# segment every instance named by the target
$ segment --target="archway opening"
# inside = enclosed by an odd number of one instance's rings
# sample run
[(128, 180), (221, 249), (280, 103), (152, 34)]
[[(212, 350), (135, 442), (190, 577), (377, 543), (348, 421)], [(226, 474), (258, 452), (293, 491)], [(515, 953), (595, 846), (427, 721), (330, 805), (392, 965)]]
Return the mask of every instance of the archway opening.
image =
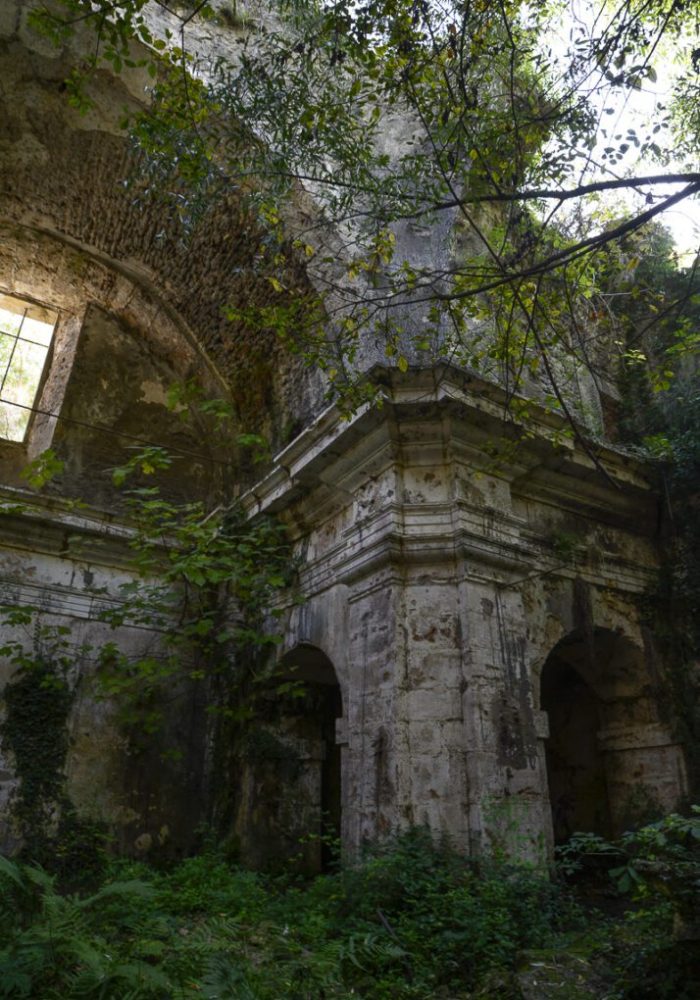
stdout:
[(593, 691), (574, 668), (553, 653), (548, 659), (542, 674), (541, 705), (548, 715), (550, 735), (545, 748), (547, 773), (554, 839), (556, 845), (565, 841), (576, 831), (592, 831), (609, 838), (611, 832), (604, 758), (598, 742), (599, 714), (597, 699)]
[(292, 868), (300, 873), (316, 874), (331, 866), (341, 829), (341, 789), (342, 750), (336, 735), (336, 721), (342, 714), (341, 690), (331, 661), (317, 646), (301, 644), (285, 654), (257, 699), (255, 713), (247, 725), (237, 752), (238, 769), (232, 832), (244, 863), (254, 868), (271, 870)]
[(610, 630), (596, 628), (571, 632), (555, 646), (545, 662), (541, 677), (541, 707), (548, 715), (549, 735), (545, 742), (545, 759), (555, 845), (568, 839), (575, 831), (593, 832), (609, 838), (619, 836), (624, 830), (654, 817), (682, 796), (678, 748), (659, 712), (660, 701), (644, 651), (628, 638)]
[(311, 799), (309, 812), (311, 857), (309, 867), (327, 871), (336, 857), (341, 831), (342, 805), (342, 757), (336, 731), (336, 723), (343, 711), (341, 691), (333, 665), (324, 652), (314, 645), (303, 643), (283, 655), (275, 675), (278, 682), (289, 685), (290, 702), (286, 708), (288, 724), (306, 735), (309, 756), (306, 767), (307, 786)]

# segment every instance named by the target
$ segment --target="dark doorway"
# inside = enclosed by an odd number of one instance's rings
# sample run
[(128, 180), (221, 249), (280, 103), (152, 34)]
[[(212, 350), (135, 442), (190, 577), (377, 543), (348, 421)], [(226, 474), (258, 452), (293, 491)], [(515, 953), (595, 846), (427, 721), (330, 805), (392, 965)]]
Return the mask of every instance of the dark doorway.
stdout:
[(257, 698), (254, 715), (250, 719), (239, 743), (231, 834), (244, 864), (254, 868), (316, 874), (328, 868), (337, 854), (335, 848), (340, 837), (342, 808), (341, 765), (342, 749), (336, 738), (336, 721), (342, 714), (342, 696), (333, 665), (322, 650), (309, 644), (301, 644), (284, 655)]
[(653, 671), (648, 666), (644, 651), (626, 636), (613, 630), (594, 628), (589, 631), (575, 630), (559, 642), (547, 658), (541, 675), (541, 706), (549, 718), (549, 736), (544, 745), (555, 844), (563, 842), (576, 831), (591, 832), (610, 838), (661, 813), (662, 795), (668, 798), (679, 786), (677, 753), (668, 730), (659, 713), (660, 700)]
[(306, 761), (302, 761), (306, 799), (300, 811), (305, 814), (308, 862), (306, 866), (316, 870), (327, 871), (337, 857), (341, 832), (342, 796), (341, 778), (342, 764), (341, 749), (336, 736), (336, 721), (343, 713), (341, 690), (331, 661), (322, 650), (312, 644), (301, 644), (284, 655), (275, 674), (276, 681), (284, 687), (289, 684), (289, 694), (283, 697), (283, 723), (288, 732), (298, 734), (311, 755)]
[(323, 748), (324, 752), (321, 773), (321, 869), (326, 872), (338, 858), (341, 830), (341, 749), (336, 740), (336, 721), (342, 714), (340, 687), (336, 684), (323, 690), (323, 701), (321, 709)]
[(611, 831), (604, 760), (598, 744), (599, 716), (596, 695), (574, 668), (553, 654), (548, 659), (542, 674), (541, 703), (549, 718), (550, 737), (546, 742), (545, 752), (554, 837), (555, 844), (565, 843), (575, 831), (590, 831), (609, 838)]

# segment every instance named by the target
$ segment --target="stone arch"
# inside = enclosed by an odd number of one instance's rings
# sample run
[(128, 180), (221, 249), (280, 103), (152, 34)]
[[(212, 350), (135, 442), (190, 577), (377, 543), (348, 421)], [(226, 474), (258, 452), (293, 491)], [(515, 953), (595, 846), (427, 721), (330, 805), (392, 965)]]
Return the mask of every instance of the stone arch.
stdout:
[(341, 833), (342, 807), (342, 737), (340, 733), (343, 699), (335, 668), (329, 657), (317, 646), (304, 642), (291, 648), (280, 657), (270, 683), (244, 741), (242, 778), (235, 826), (243, 860), (255, 867), (272, 867), (292, 860), (303, 872), (314, 873), (327, 869), (336, 854), (336, 845)]
[(338, 732), (338, 724), (343, 715), (343, 697), (336, 671), (330, 659), (319, 647), (309, 643), (300, 643), (281, 658), (278, 671), (281, 677), (289, 676), (293, 683), (303, 685), (311, 699), (316, 715), (315, 725), (320, 736), (322, 759), (320, 763), (320, 819), (321, 849), (320, 868), (327, 868), (334, 855), (334, 843), (340, 839), (342, 819), (342, 757), (341, 742), (342, 736)]
[(656, 812), (674, 807), (684, 792), (682, 754), (671, 733), (645, 651), (626, 636), (609, 629), (594, 628), (589, 631), (576, 629), (557, 642), (544, 663), (540, 683), (541, 706), (547, 721), (544, 749), (554, 842), (562, 842), (579, 829), (612, 838)]
[(5, 481), (22, 485), (21, 470), (25, 464), (50, 447), (64, 464), (60, 482), (48, 487), (106, 507), (118, 507), (123, 497), (113, 486), (109, 468), (128, 460), (138, 442), (156, 444), (171, 451), (178, 473), (162, 477), (161, 484), (172, 500), (189, 499), (215, 491), (217, 478), (231, 457), (226, 440), (211, 433), (212, 427), (193, 409), (175, 412), (168, 404), (168, 391), (173, 384), (196, 384), (205, 398), (226, 396), (226, 387), (182, 323), (154, 290), (83, 249), (24, 225), (6, 226), (0, 220), (0, 293), (50, 307), (58, 317), (42, 383), (34, 403), (35, 411), (23, 442), (0, 443), (0, 453)]

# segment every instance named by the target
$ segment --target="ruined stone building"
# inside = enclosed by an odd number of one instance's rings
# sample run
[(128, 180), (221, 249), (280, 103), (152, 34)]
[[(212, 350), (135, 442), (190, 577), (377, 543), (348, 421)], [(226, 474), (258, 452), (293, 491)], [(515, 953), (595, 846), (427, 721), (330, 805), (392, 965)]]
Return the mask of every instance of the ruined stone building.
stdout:
[[(4, 411), (1, 446), (0, 601), (39, 610), (43, 622), (67, 624), (75, 657), (74, 694), (66, 719), (65, 794), (80, 815), (108, 826), (121, 849), (188, 851), (223, 785), (230, 801), (223, 830), (245, 860), (256, 865), (296, 852), (300, 835), (320, 833), (323, 813), (332, 815), (346, 849), (413, 824), (427, 824), (469, 853), (497, 844), (540, 859), (576, 828), (615, 835), (637, 816), (675, 807), (686, 793), (684, 756), (664, 692), (665, 664), (642, 618), (641, 601), (658, 568), (658, 501), (645, 465), (611, 445), (599, 448), (599, 467), (578, 443), (559, 434), (561, 419), (535, 407), (531, 434), (504, 462), (493, 464), (487, 444), (504, 436), (501, 389), (450, 366), (377, 371), (381, 402), (362, 406), (349, 418), (325, 398), (322, 379), (269, 336), (250, 344), (221, 314), (221, 304), (265, 295), (243, 263), (251, 253), (234, 203), (211, 219), (183, 250), (154, 205), (137, 204), (123, 185), (131, 150), (120, 125), (122, 109), (144, 92), (138, 69), (94, 78), (92, 108), (82, 116), (64, 100), (71, 58), (31, 31), (22, 0), (0, 3), (0, 309), (22, 321), (38, 378), (30, 395)], [(201, 694), (178, 701), (168, 718), (168, 737), (179, 752), (164, 756), (130, 751), (106, 702), (90, 687), (91, 655), (80, 650), (114, 639), (129, 651), (151, 648), (155, 633), (143, 622), (108, 628), (99, 612), (119, 602), (119, 586), (132, 577), (129, 527), (120, 514), (110, 473), (142, 441), (173, 449), (181, 459), (164, 477), (170, 495), (184, 499), (205, 493), (226, 443), (167, 407), (168, 386), (195, 377), (210, 397), (233, 395), (273, 441), (274, 459), (246, 470), (239, 492), (249, 514), (270, 513), (283, 519), (299, 560), (301, 601), (281, 602), (280, 672), (304, 680), (315, 696), (296, 707), (290, 702), (257, 723), (257, 741), (277, 748), (214, 773)], [(7, 851), (20, 843), (13, 808), (22, 779), (13, 745), (4, 737), (0, 767), (0, 840)], [(20, 470), (48, 447), (65, 466), (45, 489), (31, 489)], [(19, 676), (7, 657), (0, 676), (9, 693)], [(19, 625), (5, 628), (4, 641), (32, 634)], [(312, 867), (321, 848), (306, 846)]]

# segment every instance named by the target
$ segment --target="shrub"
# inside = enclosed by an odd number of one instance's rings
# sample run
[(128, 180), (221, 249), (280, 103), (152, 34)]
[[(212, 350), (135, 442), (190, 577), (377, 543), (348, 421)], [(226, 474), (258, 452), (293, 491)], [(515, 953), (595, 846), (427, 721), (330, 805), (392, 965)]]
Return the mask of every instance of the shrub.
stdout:
[(577, 834), (559, 851), (566, 874), (579, 873), (586, 859), (594, 858), (604, 866), (618, 893), (630, 902), (623, 923), (612, 929), (605, 955), (618, 991), (614, 996), (630, 1000), (690, 1000), (700, 994), (700, 807), (693, 806), (689, 817), (673, 814), (622, 836), (613, 843), (592, 834)]
[[(601, 848), (618, 888), (627, 891), (631, 908), (624, 920), (607, 920), (576, 905), (561, 884), (552, 883), (527, 866), (463, 858), (446, 845), (434, 845), (425, 830), (413, 830), (337, 872), (302, 883), (298, 877), (266, 877), (229, 866), (214, 850), (186, 860), (169, 871), (157, 871), (140, 862), (113, 862), (101, 887), (89, 895), (59, 893), (54, 877), (35, 867), (0, 859), (0, 998), (55, 1000), (193, 1000), (433, 1000), (437, 998), (499, 1000), (519, 995), (518, 978), (534, 953), (558, 970), (569, 951), (577, 971), (584, 967), (578, 956), (588, 955), (592, 981), (603, 982), (609, 1000), (688, 1000), (698, 994), (693, 943), (679, 940), (678, 917), (692, 897), (697, 870), (697, 820), (674, 816), (609, 844), (590, 837), (578, 838), (587, 851)], [(572, 847), (567, 848), (569, 867), (576, 867)]]

